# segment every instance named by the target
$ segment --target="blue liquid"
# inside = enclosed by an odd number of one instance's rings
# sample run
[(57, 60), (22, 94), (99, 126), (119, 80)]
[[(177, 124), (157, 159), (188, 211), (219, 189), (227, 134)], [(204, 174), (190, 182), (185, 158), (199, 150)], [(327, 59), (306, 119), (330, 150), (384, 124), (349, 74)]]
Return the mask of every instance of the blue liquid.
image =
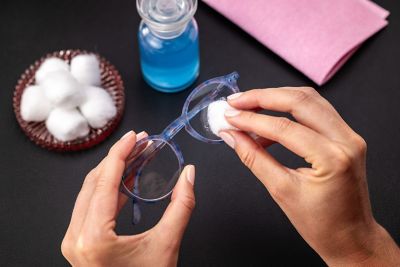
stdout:
[(183, 33), (177, 37), (172, 39), (164, 39), (157, 36), (152, 33), (146, 24), (142, 22), (140, 26), (138, 35), (141, 60), (141, 67), (144, 78), (149, 85), (155, 89), (164, 92), (176, 92), (184, 90), (188, 87), (195, 81), (199, 74), (199, 56), (198, 33), (197, 25), (194, 19), (188, 23)]

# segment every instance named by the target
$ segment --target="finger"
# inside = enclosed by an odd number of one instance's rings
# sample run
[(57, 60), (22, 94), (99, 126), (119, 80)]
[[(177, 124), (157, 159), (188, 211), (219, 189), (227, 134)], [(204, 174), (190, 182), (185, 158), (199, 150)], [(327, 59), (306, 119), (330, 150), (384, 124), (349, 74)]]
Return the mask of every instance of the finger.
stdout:
[(90, 200), (93, 194), (99, 171), (102, 167), (104, 163), (104, 158), (95, 168), (90, 171), (84, 180), (80, 191), (78, 194), (71, 217), (71, 220), (67, 232), (72, 234), (76, 237), (80, 230), (85, 219), (90, 202)]
[[(119, 195), (118, 199), (118, 203), (117, 214), (118, 214), (125, 204), (129, 197), (125, 194), (120, 192)], [(148, 146), (150, 142), (146, 142), (134, 149), (137, 150), (137, 154), (139, 154), (143, 152)], [(136, 142), (137, 142), (149, 136), (148, 135), (146, 132), (141, 132), (136, 136), (137, 140)], [(133, 179), (130, 180), (132, 181), (127, 181), (127, 188), (131, 188), (133, 186), (128, 184), (132, 183), (133, 185)]]
[(95, 186), (95, 190), (90, 204), (88, 214), (89, 220), (99, 222), (104, 222), (106, 223), (115, 219), (117, 213), (118, 205), (119, 191), (121, 179), (125, 165), (125, 160), (135, 145), (136, 143), (136, 134), (132, 131), (130, 131), (117, 142), (110, 150), (105, 160), (101, 173), (98, 174), (99, 177)]
[(241, 160), (265, 186), (270, 192), (274, 192), (278, 188), (285, 187), (289, 188), (292, 183), (292, 178), (287, 168), (278, 162), (259, 144), (243, 132), (231, 130), (232, 131), (225, 131), (220, 133), (221, 138), (232, 148), (235, 150)]
[(154, 230), (158, 235), (162, 237), (161, 239), (172, 244), (179, 246), (181, 240), (195, 205), (195, 197), (193, 188), (195, 177), (195, 167), (192, 165), (188, 165), (183, 170), (172, 194), (171, 201), (159, 223), (155, 226)]
[(296, 154), (304, 158), (307, 162), (312, 163), (312, 161), (319, 158), (318, 156), (324, 155), (326, 151), (326, 147), (331, 144), (326, 138), (312, 130), (300, 124), (285, 118), (259, 114), (251, 112), (233, 110), (235, 111), (227, 111), (225, 115), (228, 121), (234, 126), (244, 131), (252, 132), (265, 138), (272, 140), (281, 144)]
[(234, 95), (230, 97), (229, 103), (236, 108), (241, 109), (253, 109), (259, 107), (269, 110), (291, 113), (297, 121), (323, 135), (334, 140), (338, 140), (347, 141), (349, 134), (351, 130), (331, 104), (325, 99), (319, 95), (317, 91), (309, 87), (285, 87), (283, 88), (257, 89)]

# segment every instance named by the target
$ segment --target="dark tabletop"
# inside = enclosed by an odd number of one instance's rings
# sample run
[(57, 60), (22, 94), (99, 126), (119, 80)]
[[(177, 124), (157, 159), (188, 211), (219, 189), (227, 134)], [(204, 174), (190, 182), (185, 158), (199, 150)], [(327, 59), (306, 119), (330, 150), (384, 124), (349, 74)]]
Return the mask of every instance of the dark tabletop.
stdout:
[[(139, 67), (137, 33), (139, 22), (134, 0), (126, 1), (32, 1), (2, 0), (0, 4), (0, 219), (0, 266), (63, 266), (67, 264), (60, 252), (60, 244), (69, 222), (75, 199), (85, 176), (104, 156), (111, 145), (130, 129), (158, 133), (171, 121), (178, 116), (189, 90), (171, 95), (159, 93), (149, 88), (142, 79)], [(183, 240), (179, 262), (183, 266), (324, 266), (322, 260), (303, 240), (261, 184), (240, 162), (235, 154), (226, 145), (207, 145), (192, 138), (183, 132), (177, 139), (187, 163), (194, 163), (197, 167), (196, 191), (197, 205)], [(15, 84), (21, 73), (34, 61), (49, 52), (69, 48), (78, 48), (98, 52), (114, 64), (122, 75), (126, 89), (126, 111), (120, 126), (104, 143), (87, 151), (65, 154), (46, 151), (30, 142), (18, 126), (12, 108), (12, 96)], [(368, 182), (374, 214), (377, 220), (400, 242), (400, 89), (400, 5), (397, 1), (379, 0), (379, 4), (391, 11), (389, 26), (364, 44), (361, 48), (327, 85), (318, 88), (319, 92), (333, 104), (352, 128), (362, 135), (368, 143)], [(200, 2), (196, 17), (200, 27), (201, 49), (201, 73), (197, 83), (236, 70), (241, 74), (239, 85), (242, 90), (264, 87), (315, 85), (303, 75), (237, 27), (207, 6)], [(134, 228), (130, 223), (130, 204), (123, 210), (118, 223), (118, 233), (137, 233), (152, 227), (160, 217), (168, 201), (144, 207), (143, 222)], [(304, 162), (276, 144), (269, 150), (286, 166), (299, 166)]]

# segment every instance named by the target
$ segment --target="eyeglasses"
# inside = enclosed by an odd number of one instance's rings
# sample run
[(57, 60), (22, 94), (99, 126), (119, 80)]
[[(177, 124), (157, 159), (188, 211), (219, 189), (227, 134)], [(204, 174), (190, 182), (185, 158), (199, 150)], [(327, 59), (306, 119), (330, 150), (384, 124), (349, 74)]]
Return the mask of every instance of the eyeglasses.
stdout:
[(211, 79), (203, 83), (194, 89), (185, 101), (181, 116), (168, 125), (160, 135), (153, 135), (138, 141), (135, 147), (126, 160), (126, 165), (122, 179), (121, 188), (124, 193), (133, 199), (133, 224), (139, 223), (141, 213), (136, 201), (150, 202), (154, 202), (162, 200), (170, 195), (175, 185), (184, 166), (184, 159), (181, 151), (172, 139), (178, 132), (184, 128), (193, 137), (201, 141), (211, 144), (219, 144), (223, 142), (221, 138), (212, 133), (208, 124), (207, 113), (209, 104), (218, 100), (225, 100), (229, 95), (240, 92), (237, 83), (239, 76), (237, 71), (227, 75)]

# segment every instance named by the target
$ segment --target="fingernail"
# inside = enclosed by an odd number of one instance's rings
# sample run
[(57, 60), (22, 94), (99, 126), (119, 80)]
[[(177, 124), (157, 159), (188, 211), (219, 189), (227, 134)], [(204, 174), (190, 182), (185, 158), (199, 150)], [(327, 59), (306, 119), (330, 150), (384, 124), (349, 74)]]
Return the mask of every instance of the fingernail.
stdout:
[(139, 135), (138, 133), (136, 137), (137, 141), (138, 141), (148, 136), (148, 134), (144, 131), (140, 132)]
[(224, 114), (227, 117), (233, 117), (239, 115), (241, 111), (236, 109), (227, 109)]
[(236, 93), (228, 96), (227, 99), (229, 100), (233, 100), (238, 98), (243, 94), (241, 91), (240, 93)]
[(122, 140), (131, 135), (135, 132), (131, 130), (131, 131), (128, 132), (121, 137), (120, 140)]
[(219, 135), (225, 143), (233, 149), (234, 149), (235, 145), (235, 141), (233, 137), (229, 134), (225, 132), (220, 132)]
[(186, 173), (186, 177), (189, 183), (193, 185), (194, 185), (195, 177), (195, 166), (193, 165), (188, 165), (187, 168)]

